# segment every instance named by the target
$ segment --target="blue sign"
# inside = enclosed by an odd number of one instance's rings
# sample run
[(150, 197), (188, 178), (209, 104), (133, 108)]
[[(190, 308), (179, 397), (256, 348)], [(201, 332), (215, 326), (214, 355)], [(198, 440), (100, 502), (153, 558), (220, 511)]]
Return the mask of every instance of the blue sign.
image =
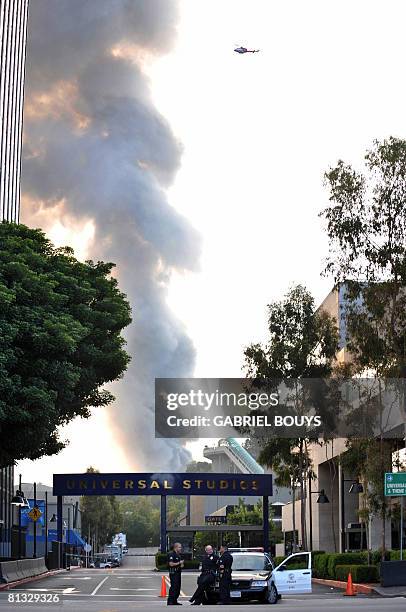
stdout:
[[(34, 499), (28, 499), (29, 508), (23, 507), (21, 510), (21, 526), (26, 527), (34, 521), (28, 515), (30, 511), (34, 508)], [(36, 506), (38, 507), (42, 514), (37, 521), (37, 525), (44, 526), (45, 506), (45, 500), (36, 500)]]
[(268, 474), (193, 473), (134, 473), (114, 474), (87, 473), (83, 474), (53, 474), (53, 494), (57, 496), (78, 495), (201, 495), (252, 496), (272, 496), (272, 475)]

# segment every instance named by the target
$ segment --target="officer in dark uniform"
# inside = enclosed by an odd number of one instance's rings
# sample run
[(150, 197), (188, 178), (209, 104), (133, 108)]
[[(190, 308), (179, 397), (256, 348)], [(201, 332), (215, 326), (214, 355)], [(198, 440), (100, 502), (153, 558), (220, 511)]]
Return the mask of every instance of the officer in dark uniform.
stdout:
[(202, 561), (202, 570), (197, 582), (198, 586), (190, 601), (194, 605), (199, 605), (207, 601), (207, 591), (212, 584), (214, 584), (217, 571), (217, 566), (218, 556), (215, 554), (212, 545), (205, 546), (205, 554)]
[(232, 576), (231, 568), (232, 568), (233, 559), (232, 555), (228, 552), (228, 548), (225, 544), (220, 547), (220, 556), (218, 560), (219, 582), (219, 591), (220, 597), (219, 604), (226, 604), (230, 603), (230, 592), (232, 580), (231, 576)]
[(172, 550), (168, 555), (168, 560), (170, 584), (169, 594), (168, 596), (167, 605), (183, 605), (177, 601), (180, 594), (181, 586), (181, 574), (184, 563), (180, 556), (182, 545), (179, 543), (174, 543)]

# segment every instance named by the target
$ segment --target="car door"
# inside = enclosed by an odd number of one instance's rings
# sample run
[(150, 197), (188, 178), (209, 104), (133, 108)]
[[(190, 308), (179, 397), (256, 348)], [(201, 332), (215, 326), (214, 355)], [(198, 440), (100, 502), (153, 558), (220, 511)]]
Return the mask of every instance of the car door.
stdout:
[(286, 558), (280, 565), (276, 567), (272, 574), (271, 580), (273, 580), (279, 594), (300, 593), (311, 593), (312, 589), (312, 585), (311, 580), (312, 576), (311, 563), (311, 552), (294, 553)]

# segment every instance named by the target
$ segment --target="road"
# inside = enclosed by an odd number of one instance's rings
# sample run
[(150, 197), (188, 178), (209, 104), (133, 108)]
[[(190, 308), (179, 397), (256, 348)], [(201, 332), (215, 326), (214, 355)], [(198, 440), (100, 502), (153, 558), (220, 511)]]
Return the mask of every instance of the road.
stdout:
[[(38, 612), (52, 611), (75, 612), (79, 609), (84, 612), (122, 612), (132, 610), (158, 609), (166, 606), (166, 600), (159, 597), (163, 573), (151, 570), (154, 564), (153, 550), (144, 549), (130, 552), (145, 553), (127, 557), (122, 567), (110, 570), (88, 569), (75, 569), (25, 584), (18, 588), (1, 592), (0, 597), (0, 608), (7, 610), (25, 609), (30, 608)], [(406, 609), (405, 598), (388, 599), (360, 595), (355, 598), (345, 598), (342, 591), (314, 584), (313, 594), (298, 596), (290, 596), (282, 599), (277, 605), (281, 612), (303, 612), (332, 611), (336, 612), (352, 610), (402, 612)], [(50, 597), (56, 594), (63, 603), (31, 604), (19, 604), (10, 602), (9, 597), (31, 596), (35, 594), (41, 594)], [(184, 572), (182, 580), (182, 595), (179, 601), (189, 608), (188, 599), (195, 589), (197, 573)], [(251, 609), (252, 605), (232, 604), (233, 611)], [(209, 610), (219, 610), (218, 606), (205, 606)]]

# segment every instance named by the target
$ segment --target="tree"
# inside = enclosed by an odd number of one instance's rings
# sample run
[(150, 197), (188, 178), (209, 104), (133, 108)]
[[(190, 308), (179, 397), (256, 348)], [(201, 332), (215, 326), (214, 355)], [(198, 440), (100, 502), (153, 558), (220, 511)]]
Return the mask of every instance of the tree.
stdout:
[[(272, 388), (275, 380), (286, 379), (326, 378), (330, 375), (337, 348), (337, 336), (336, 323), (324, 312), (315, 311), (313, 298), (303, 286), (299, 285), (289, 290), (283, 301), (271, 303), (268, 307), (268, 319), (269, 339), (265, 345), (257, 344), (250, 345), (245, 351), (245, 365), (248, 376), (255, 378), (256, 383), (266, 388)], [(295, 505), (294, 493), (299, 483), (301, 506), (301, 526), (303, 545), (306, 546), (305, 509), (305, 481), (311, 470), (307, 439), (299, 438), (266, 438), (259, 440), (262, 447), (259, 457), (260, 462), (275, 470), (277, 484), (292, 487), (293, 501), (293, 509)], [(295, 513), (293, 519), (293, 530), (295, 534)], [(294, 535), (294, 548), (296, 543)]]
[(197, 461), (193, 460), (191, 461), (190, 461), (186, 468), (186, 472), (197, 473), (207, 473), (212, 471), (212, 465), (210, 462), (204, 461)]
[[(330, 204), (321, 214), (326, 220), (330, 251), (325, 273), (333, 275), (336, 284), (345, 283), (347, 344), (352, 356), (349, 374), (368, 375), (376, 378), (387, 377), (400, 378), (399, 390), (405, 404), (404, 378), (406, 373), (406, 140), (390, 138), (381, 142), (375, 141), (365, 156), (366, 173), (362, 173), (341, 161), (324, 175), (330, 194)], [(391, 450), (396, 447), (397, 441), (384, 440), (382, 436), (378, 439), (348, 441), (348, 456), (343, 460), (353, 466), (354, 473), (366, 479), (369, 512), (382, 516), (382, 556), (385, 550), (385, 524), (390, 512), (383, 490), (383, 472), (391, 470)]]
[[(106, 544), (111, 543), (112, 537), (119, 532), (123, 521), (120, 507), (116, 500), (115, 496), (83, 496), (80, 501), (82, 534), (86, 537), (90, 534), (91, 538), (95, 538), (97, 548)], [(99, 473), (92, 466), (87, 469), (87, 473)]]
[(84, 263), (78, 261), (70, 248), (55, 248), (40, 230), (3, 222), (0, 226), (0, 465), (7, 465), (24, 458), (34, 459), (59, 452), (66, 444), (58, 437), (58, 428), (78, 416), (86, 418), (90, 417), (90, 408), (109, 404), (115, 397), (102, 386), (122, 376), (130, 359), (124, 348), (125, 342), (120, 332), (131, 322), (130, 305), (118, 288), (117, 282), (110, 274), (114, 264), (88, 261)]

